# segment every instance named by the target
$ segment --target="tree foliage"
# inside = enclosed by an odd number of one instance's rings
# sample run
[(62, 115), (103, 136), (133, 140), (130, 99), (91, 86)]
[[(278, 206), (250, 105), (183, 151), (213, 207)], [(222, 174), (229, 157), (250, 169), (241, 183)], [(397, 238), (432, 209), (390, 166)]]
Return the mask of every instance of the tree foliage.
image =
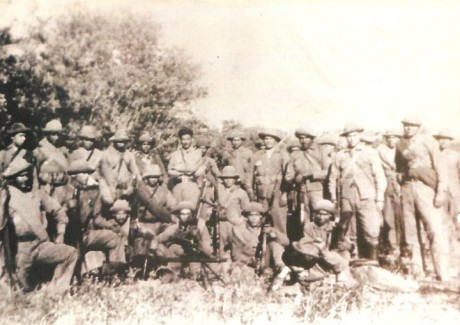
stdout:
[[(123, 127), (135, 132), (147, 129), (163, 140), (171, 135), (179, 124), (185, 124), (180, 118), (182, 111), (187, 111), (189, 104), (196, 99), (206, 95), (206, 90), (198, 84), (199, 69), (181, 49), (166, 47), (161, 41), (159, 25), (145, 17), (110, 17), (83, 12), (74, 13), (55, 22), (44, 22), (27, 38), (15, 41), (11, 39), (7, 30), (0, 34), (0, 99), (2, 126), (18, 120), (30, 126), (41, 126), (52, 117), (60, 117), (64, 124), (75, 123), (79, 125), (85, 121), (100, 127), (107, 122), (113, 129)], [(198, 120), (192, 119), (192, 124), (196, 124)]]

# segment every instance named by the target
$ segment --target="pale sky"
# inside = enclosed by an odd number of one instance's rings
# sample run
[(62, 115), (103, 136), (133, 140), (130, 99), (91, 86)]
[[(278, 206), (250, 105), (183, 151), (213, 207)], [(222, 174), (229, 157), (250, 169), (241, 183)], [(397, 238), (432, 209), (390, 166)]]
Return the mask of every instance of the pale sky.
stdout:
[[(435, 131), (443, 127), (451, 128), (460, 137), (460, 3), (453, 1), (398, 1), (393, 3), (348, 1), (194, 1), (170, 2), (140, 0), (127, 2), (105, 0), (94, 4), (90, 1), (68, 1), (109, 13), (127, 9), (129, 3), (130, 10), (150, 15), (161, 24), (164, 40), (169, 44), (184, 48), (190, 53), (194, 61), (202, 66), (202, 81), (209, 91), (208, 97), (195, 103), (194, 108), (212, 124), (218, 126), (223, 119), (236, 119), (247, 125), (274, 126), (289, 132), (303, 125), (312, 125), (321, 131), (331, 128), (340, 129), (348, 121), (356, 121), (368, 127), (384, 130), (389, 127), (400, 127), (399, 122), (404, 115), (418, 113), (429, 129)], [(4, 11), (3, 22), (14, 20), (19, 32), (20, 26), (30, 19), (30, 8), (38, 8), (35, 13), (52, 16), (66, 9), (55, 0), (47, 0), (33, 7), (30, 2), (14, 1), (13, 9)]]

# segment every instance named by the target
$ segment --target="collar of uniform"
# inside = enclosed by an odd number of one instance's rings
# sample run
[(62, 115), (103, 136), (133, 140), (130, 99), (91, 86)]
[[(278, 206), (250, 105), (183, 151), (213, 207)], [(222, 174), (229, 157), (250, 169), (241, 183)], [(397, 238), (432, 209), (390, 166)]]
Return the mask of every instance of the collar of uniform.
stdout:
[(357, 144), (354, 148), (347, 148), (346, 151), (349, 152), (363, 151), (365, 147), (365, 145), (361, 143)]
[(188, 154), (189, 153), (190, 153), (195, 150), (197, 150), (192, 146), (191, 146), (187, 149), (181, 148), (181, 151)]

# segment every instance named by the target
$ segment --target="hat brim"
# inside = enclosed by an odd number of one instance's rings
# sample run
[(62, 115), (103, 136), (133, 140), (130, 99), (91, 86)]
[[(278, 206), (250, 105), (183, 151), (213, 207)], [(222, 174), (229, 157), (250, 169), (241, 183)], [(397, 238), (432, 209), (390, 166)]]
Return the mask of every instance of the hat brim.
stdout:
[(112, 142), (128, 142), (131, 140), (128, 138), (110, 138), (109, 141)]
[(222, 175), (217, 177), (220, 179), (228, 179), (230, 178), (237, 179), (241, 177), (238, 175)]
[(346, 136), (351, 133), (358, 132), (356, 133), (361, 133), (365, 130), (362, 128), (356, 128), (358, 129), (349, 130), (344, 132), (339, 135), (342, 136)]
[(421, 125), (421, 123), (420, 123), (405, 121), (400, 122), (404, 125), (416, 126), (420, 127)]
[(163, 174), (149, 174), (145, 175), (142, 175), (142, 179), (149, 178), (161, 178), (159, 177), (163, 176)]
[(6, 132), (6, 136), (8, 137), (21, 133), (26, 133), (30, 134), (32, 131), (31, 129), (27, 128), (26, 129), (18, 130), (8, 131)]
[(230, 136), (226, 138), (228, 141), (231, 141), (235, 138), (239, 138), (243, 141), (246, 141), (247, 139), (246, 137), (234, 136)]
[(89, 169), (75, 170), (69, 170), (68, 169), (67, 174), (73, 176), (71, 175), (84, 174), (91, 174), (95, 172), (97, 170), (95, 169), (87, 168)]
[(274, 138), (277, 142), (281, 141), (281, 137), (278, 136), (278, 135), (262, 132), (264, 133), (260, 133), (259, 132), (258, 137), (262, 140), (266, 137), (268, 136)]
[(316, 136), (309, 133), (295, 132), (294, 134), (296, 138), (300, 138), (298, 137), (303, 136), (314, 139), (315, 137), (316, 139)]
[(446, 139), (453, 140), (454, 138), (450, 136), (444, 135), (434, 135), (433, 137), (438, 140), (441, 139)]

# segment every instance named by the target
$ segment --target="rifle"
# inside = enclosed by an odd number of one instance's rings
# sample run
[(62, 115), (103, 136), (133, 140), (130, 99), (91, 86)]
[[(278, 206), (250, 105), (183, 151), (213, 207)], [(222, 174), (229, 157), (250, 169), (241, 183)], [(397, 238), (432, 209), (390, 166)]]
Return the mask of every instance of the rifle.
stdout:
[(5, 183), (0, 195), (5, 197), (0, 198), (3, 202), (3, 224), (1, 228), (2, 236), (2, 241), (4, 250), (5, 260), (5, 267), (8, 274), (10, 285), (13, 290), (17, 289), (21, 289), (23, 286), (17, 277), (15, 272), (16, 270), (16, 264), (14, 258), (16, 248), (13, 252), (13, 247), (11, 247), (12, 241), (11, 236), (15, 235), (14, 223), (9, 213), (9, 208), (10, 194)]
[(220, 237), (221, 239), (220, 228), (219, 220), (220, 218), (219, 213), (220, 208), (219, 201), (219, 195), (218, 186), (214, 186), (215, 198), (216, 203), (217, 201), (217, 206), (213, 208), (211, 218), (211, 220), (213, 224), (214, 230), (212, 234), (213, 254), (213, 255), (218, 257), (219, 260), (220, 258)]
[(266, 262), (265, 258), (267, 241), (266, 235), (264, 231), (266, 225), (270, 225), (271, 221), (270, 214), (271, 216), (271, 211), (274, 202), (275, 196), (279, 190), (280, 182), (281, 184), (281, 179), (277, 178), (276, 183), (275, 181), (274, 188), (272, 194), (268, 203), (268, 207), (266, 219), (261, 226), (261, 228), (258, 239), (258, 245), (256, 249), (255, 260), (256, 258), (256, 274), (260, 276), (263, 272)]

